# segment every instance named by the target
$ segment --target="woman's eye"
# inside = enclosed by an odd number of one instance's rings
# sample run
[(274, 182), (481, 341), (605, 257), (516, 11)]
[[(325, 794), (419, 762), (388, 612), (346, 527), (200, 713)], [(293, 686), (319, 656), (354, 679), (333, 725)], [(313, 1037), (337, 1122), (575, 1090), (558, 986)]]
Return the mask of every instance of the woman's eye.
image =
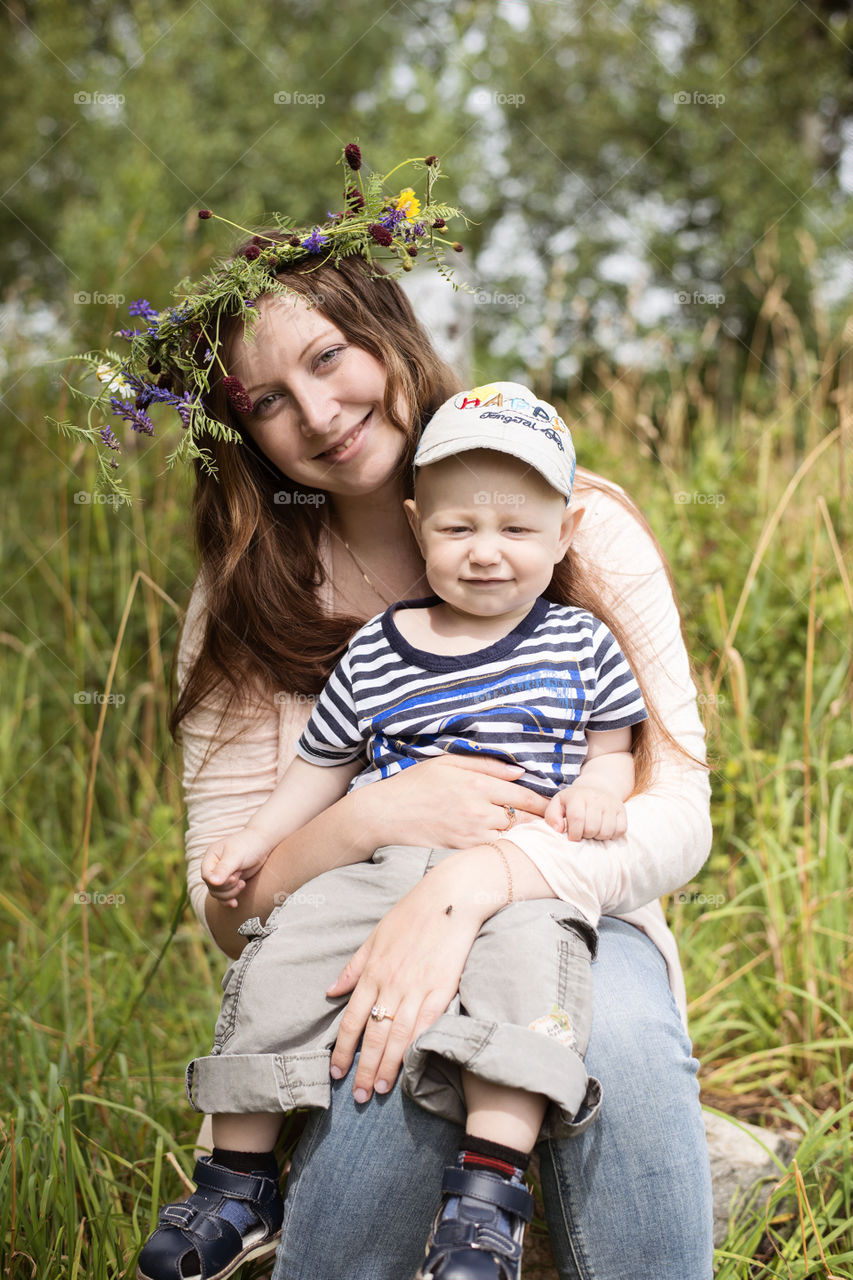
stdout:
[(253, 407), (253, 414), (263, 414), (268, 411), (271, 406), (276, 400), (281, 398), (278, 393), (271, 393), (256, 401)]
[(333, 363), (338, 357), (344, 349), (343, 347), (335, 347), (322, 352), (317, 361), (318, 365), (327, 365)]

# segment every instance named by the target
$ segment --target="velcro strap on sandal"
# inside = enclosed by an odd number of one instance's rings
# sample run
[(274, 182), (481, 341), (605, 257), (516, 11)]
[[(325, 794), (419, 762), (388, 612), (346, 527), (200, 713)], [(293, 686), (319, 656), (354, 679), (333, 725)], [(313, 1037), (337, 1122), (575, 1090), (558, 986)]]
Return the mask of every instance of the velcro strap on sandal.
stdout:
[(513, 1262), (521, 1258), (521, 1247), (519, 1243), (503, 1234), (482, 1224), (453, 1220), (449, 1220), (441, 1223), (434, 1237), (434, 1248), (442, 1253), (451, 1252), (460, 1245), (466, 1245), (489, 1251), (499, 1257), (503, 1257)]
[(532, 1196), (525, 1188), (514, 1185), (499, 1177), (481, 1171), (450, 1166), (444, 1170), (442, 1190), (454, 1195), (472, 1198), (503, 1209), (514, 1214), (528, 1224), (532, 1219), (534, 1202)]
[(231, 1198), (250, 1201), (261, 1201), (268, 1198), (270, 1178), (264, 1177), (257, 1177), (250, 1174), (236, 1173), (217, 1165), (213, 1166), (198, 1159), (194, 1172), (193, 1179), (199, 1188), (206, 1187), (227, 1195)]

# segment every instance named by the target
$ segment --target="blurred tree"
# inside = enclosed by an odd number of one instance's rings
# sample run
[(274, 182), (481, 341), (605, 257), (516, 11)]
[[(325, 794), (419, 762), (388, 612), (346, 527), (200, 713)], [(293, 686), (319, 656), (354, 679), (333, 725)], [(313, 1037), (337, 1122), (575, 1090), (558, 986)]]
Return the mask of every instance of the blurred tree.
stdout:
[[(481, 217), (499, 239), (502, 221), (514, 227), (519, 258), (529, 250), (557, 276), (562, 351), (572, 351), (587, 374), (602, 346), (631, 330), (620, 323), (627, 312), (632, 279), (639, 277), (646, 292), (658, 288), (659, 314), (671, 313), (673, 335), (696, 339), (710, 314), (722, 319), (723, 351), (731, 365), (741, 370), (765, 289), (754, 276), (752, 255), (766, 234), (773, 233), (766, 266), (784, 279), (787, 299), (797, 316), (808, 321), (813, 280), (805, 260), (803, 234), (814, 240), (820, 271), (828, 284), (842, 272), (851, 280), (850, 128), (853, 115), (853, 14), (840, 4), (798, 5), (721, 0), (717, 3), (556, 3), (532, 1), (501, 6), (502, 22), (489, 4), (471, 3), (468, 13), (487, 35), (482, 55), (491, 65), (491, 102), (503, 115), (502, 180), (491, 184)], [(848, 146), (846, 188), (841, 184), (845, 140)], [(532, 309), (522, 320), (527, 331), (537, 327)], [(488, 168), (501, 164), (493, 144)]]
[(443, 153), (458, 137), (449, 109), (436, 100), (426, 56), (401, 83), (397, 50), (429, 43), (417, 5), (394, 6), (380, 21), (369, 0), (355, 0), (343, 7), (294, 0), (246, 7), (237, 0), (203, 0), (186, 8), (160, 0), (44, 1), (38, 5), (6, 7), (0, 67), (6, 100), (4, 145), (0, 149), (0, 276), (5, 291), (60, 301), (93, 342), (99, 338), (105, 310), (96, 303), (72, 307), (74, 299), (149, 296), (156, 306), (168, 302), (168, 291), (183, 273), (202, 269), (212, 253), (226, 253), (240, 233), (198, 224), (196, 210), (207, 205), (236, 223), (257, 226), (273, 208), (307, 222), (339, 204), (344, 174), (334, 166), (343, 145), (358, 135), (370, 167), (384, 168), (407, 155)]
[(710, 315), (722, 321), (718, 376), (721, 408), (730, 404), (766, 286), (754, 272), (754, 249), (770, 231), (776, 248), (764, 254), (764, 275), (779, 274), (796, 315), (807, 321), (813, 278), (803, 259), (804, 234), (814, 241), (817, 274), (832, 283), (850, 270), (849, 146), (853, 100), (853, 15), (834, 3), (675, 0), (639, 5), (633, 0), (410, 0), (379, 11), (370, 1), (291, 0), (245, 7), (239, 0), (201, 0), (184, 7), (161, 0), (10, 0), (2, 12), (7, 35), (0, 48), (4, 103), (0, 161), (0, 279), (4, 292), (58, 301), (87, 341), (101, 341), (115, 322), (115, 310), (73, 303), (75, 297), (146, 296), (162, 306), (173, 283), (234, 243), (222, 227), (200, 229), (194, 210), (207, 204), (239, 224), (258, 225), (273, 207), (307, 222), (337, 205), (340, 183), (333, 164), (343, 143), (358, 136), (369, 164), (384, 169), (399, 156), (437, 152), (454, 181), (445, 190), (478, 220), (464, 238), (482, 285), (475, 313), (482, 367), (524, 362), (554, 369), (558, 389), (574, 377), (589, 381), (600, 351), (630, 351), (625, 342), (659, 320), (670, 331), (676, 359), (691, 350)]

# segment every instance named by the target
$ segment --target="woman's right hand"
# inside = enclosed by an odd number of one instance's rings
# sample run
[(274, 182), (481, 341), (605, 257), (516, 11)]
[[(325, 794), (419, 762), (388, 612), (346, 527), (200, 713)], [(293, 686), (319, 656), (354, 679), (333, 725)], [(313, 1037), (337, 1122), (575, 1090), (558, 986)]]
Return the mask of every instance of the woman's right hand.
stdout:
[(363, 804), (370, 807), (366, 816), (376, 837), (377, 845), (400, 844), (449, 848), (468, 848), (503, 834), (513, 825), (506, 809), (515, 809), (515, 822), (525, 822), (545, 815), (547, 799), (515, 782), (524, 772), (522, 766), (509, 764), (483, 754), (474, 756), (445, 754), (408, 767), (380, 782), (360, 789), (356, 793)]

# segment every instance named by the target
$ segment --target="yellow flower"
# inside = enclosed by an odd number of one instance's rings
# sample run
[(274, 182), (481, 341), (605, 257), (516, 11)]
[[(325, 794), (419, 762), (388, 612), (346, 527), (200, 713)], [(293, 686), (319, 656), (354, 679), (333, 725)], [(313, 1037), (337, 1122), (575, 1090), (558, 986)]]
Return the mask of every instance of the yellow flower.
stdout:
[(420, 212), (420, 203), (416, 196), (413, 188), (408, 188), (401, 191), (397, 201), (396, 208), (405, 212), (407, 218), (410, 219), (417, 217)]

